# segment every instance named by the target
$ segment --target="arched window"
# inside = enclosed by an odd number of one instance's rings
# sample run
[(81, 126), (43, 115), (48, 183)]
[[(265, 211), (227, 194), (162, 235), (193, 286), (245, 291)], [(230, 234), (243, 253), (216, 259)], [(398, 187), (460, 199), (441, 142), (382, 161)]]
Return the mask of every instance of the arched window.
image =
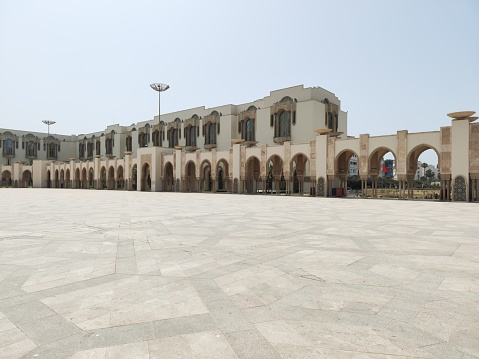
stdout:
[(89, 142), (87, 145), (87, 157), (92, 158), (93, 156), (93, 142)]
[(187, 145), (190, 146), (196, 146), (196, 126), (190, 126), (189, 129), (189, 134), (187, 139), (188, 141)]
[(100, 156), (101, 152), (101, 147), (100, 140), (97, 140), (96, 143), (96, 155), (99, 156)]
[(214, 123), (209, 123), (207, 133), (207, 139), (206, 144), (216, 144), (216, 124)]
[(246, 122), (246, 133), (245, 140), (248, 141), (255, 141), (255, 137), (254, 130), (255, 120), (253, 119), (248, 119)]
[(6, 140), (6, 145), (4, 149), (4, 154), (9, 155), (14, 155), (14, 148), (13, 141), (11, 139), (7, 139), (9, 140)]
[(29, 141), (26, 145), (26, 157), (36, 157), (37, 155), (37, 147), (35, 142), (31, 141)]
[(278, 131), (279, 135), (278, 137), (290, 137), (291, 135), (291, 131), (290, 112), (288, 111), (284, 111), (280, 113), (279, 127)]
[(48, 146), (48, 159), (56, 159), (57, 157), (57, 145), (54, 143), (49, 143)]
[(79, 158), (82, 159), (84, 158), (85, 154), (85, 145), (83, 143), (79, 143)]
[(109, 138), (107, 138), (106, 141), (106, 154), (108, 155), (112, 155), (113, 151), (113, 139)]
[(172, 127), (169, 131), (169, 147), (171, 148), (175, 148), (173, 147), (178, 146), (178, 130), (173, 128)]

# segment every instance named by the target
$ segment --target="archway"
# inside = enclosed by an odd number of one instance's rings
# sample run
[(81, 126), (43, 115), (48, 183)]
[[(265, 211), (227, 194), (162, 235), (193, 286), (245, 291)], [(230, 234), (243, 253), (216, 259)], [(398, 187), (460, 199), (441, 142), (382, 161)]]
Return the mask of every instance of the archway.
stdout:
[(351, 173), (350, 168), (352, 158), (356, 158), (356, 166), (357, 164), (357, 159), (360, 157), (353, 151), (348, 149), (339, 153), (336, 158), (335, 163), (335, 169), (336, 179), (328, 178), (328, 196), (332, 196), (343, 197), (347, 195), (348, 185), (348, 177)]
[(75, 171), (75, 187), (76, 189), (81, 188), (81, 183), (80, 170), (78, 167)]
[[(375, 198), (379, 197), (400, 198), (400, 191), (396, 175), (396, 155), (389, 147), (379, 147), (370, 153), (368, 167), (369, 170), (368, 175), (371, 186), (371, 196)], [(368, 178), (360, 178), (361, 184), (361, 193), (367, 197), (368, 193), (367, 185)], [(348, 183), (352, 190), (358, 190), (357, 185), (354, 181), (351, 185)]]
[(32, 174), (30, 170), (25, 170), (22, 175), (22, 186), (23, 188), (32, 187), (33, 185), (32, 178)]
[(228, 168), (228, 163), (223, 159), (217, 163), (216, 174), (216, 190), (219, 192), (223, 192), (230, 191), (229, 187)]
[(47, 170), (47, 188), (51, 188), (52, 187), (51, 178), (51, 171), (49, 170)]
[[(440, 158), (439, 153), (433, 146), (426, 144), (422, 144), (417, 146), (408, 153), (407, 160), (407, 173), (406, 178), (399, 178), (400, 185), (403, 189), (403, 194), (401, 198), (406, 198), (405, 189), (407, 183), (407, 198), (438, 199), (442, 199), (451, 200), (452, 186), (451, 176), (441, 176), (439, 169)], [(414, 193), (415, 188), (417, 191), (416, 196)], [(439, 180), (442, 183), (439, 185)]]
[(206, 161), (203, 161), (200, 168), (201, 168), (200, 189), (200, 191), (209, 191), (211, 192), (213, 187), (213, 183), (211, 175), (211, 166), (209, 161), (205, 160)]
[[(302, 195), (305, 193), (312, 192), (310, 191), (311, 185), (310, 179), (309, 164), (309, 160), (307, 156), (302, 153), (298, 153), (292, 158), (291, 163), (290, 169), (292, 176), (292, 194), (296, 193)], [(287, 189), (289, 190), (289, 185), (287, 185)], [(313, 184), (313, 188), (315, 187)]]
[(141, 180), (140, 178), (141, 184), (141, 191), (150, 191), (151, 189), (151, 182), (150, 165), (146, 162), (145, 162), (142, 167), (141, 174)]
[(103, 189), (107, 188), (107, 179), (106, 168), (103, 166), (100, 171), (100, 184), (99, 189)]
[[(260, 179), (260, 162), (258, 158), (254, 156), (248, 158), (245, 167), (245, 177), (242, 184), (243, 193), (254, 194), (258, 192), (259, 187), (258, 183)], [(265, 193), (264, 190), (264, 185), (263, 188), (263, 193)]]
[(189, 161), (186, 166), (186, 171), (185, 186), (184, 191), (187, 192), (195, 192), (197, 191), (196, 180), (196, 167), (194, 162), (190, 161)]
[(108, 190), (112, 190), (115, 189), (115, 174), (114, 167), (112, 166), (110, 166), (108, 171), (108, 175), (107, 186)]
[(123, 168), (120, 164), (117, 169), (117, 174), (116, 189), (124, 189), (124, 181)]
[(95, 188), (94, 171), (94, 169), (92, 168), (90, 168), (88, 174), (88, 188), (92, 189)]
[(55, 170), (54, 186), (54, 188), (59, 188), (59, 171), (57, 170)]
[(165, 166), (164, 183), (164, 191), (170, 192), (174, 192), (174, 186), (175, 184), (173, 172), (173, 166), (171, 162), (167, 162)]
[(87, 189), (88, 187), (87, 176), (87, 172), (86, 168), (84, 168), (82, 169), (81, 180), (81, 186), (83, 189)]
[(131, 182), (131, 190), (137, 190), (137, 164), (133, 165), (132, 170), (130, 182)]
[(277, 155), (273, 155), (268, 159), (267, 164), (268, 177), (267, 182), (267, 187), (270, 191), (270, 193), (274, 193), (277, 195), (279, 195), (281, 191), (286, 192), (286, 181), (284, 177), (283, 170), (283, 160)]
[(66, 169), (65, 174), (65, 182), (66, 180), (65, 188), (71, 188), (71, 178), (70, 169)]
[(59, 187), (61, 188), (65, 188), (65, 176), (64, 169), (61, 169), (60, 174), (60, 183)]

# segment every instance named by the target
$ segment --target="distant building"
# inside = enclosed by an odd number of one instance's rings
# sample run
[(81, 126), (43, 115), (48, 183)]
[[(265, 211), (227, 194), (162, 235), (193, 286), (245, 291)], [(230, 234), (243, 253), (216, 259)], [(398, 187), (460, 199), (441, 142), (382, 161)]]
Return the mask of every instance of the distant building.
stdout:
[(354, 155), (350, 157), (349, 164), (349, 170), (348, 175), (351, 176), (355, 176), (359, 175), (358, 159), (357, 156)]
[(433, 180), (437, 180), (439, 176), (440, 172), (439, 168), (432, 165), (429, 165), (425, 167), (423, 167), (423, 163), (420, 161), (418, 161), (415, 179), (420, 181), (422, 177), (427, 177), (426, 175), (430, 169), (433, 174), (434, 174), (434, 178), (430, 178)]

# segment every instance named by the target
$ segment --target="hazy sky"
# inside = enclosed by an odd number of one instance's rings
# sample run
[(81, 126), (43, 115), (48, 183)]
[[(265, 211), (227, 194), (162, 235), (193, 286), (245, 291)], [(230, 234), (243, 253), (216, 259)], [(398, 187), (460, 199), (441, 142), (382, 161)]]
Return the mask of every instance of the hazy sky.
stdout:
[(267, 96), (271, 90), (303, 84), (307, 87), (320, 86), (336, 94), (342, 102), (342, 109), (348, 112), (348, 134), (356, 136), (363, 132), (372, 135), (392, 134), (405, 128), (411, 132), (431, 131), (450, 124), (447, 113), (462, 110), (479, 110), (479, 0), (324, 1), (320, 0), (229, 1), (143, 0), (130, 1), (0, 0), (0, 127), (39, 131), (47, 131), (41, 120), (47, 119), (58, 121), (50, 130), (55, 133), (76, 134), (98, 131), (113, 123), (124, 125), (153, 118), (159, 109), (157, 95), (148, 85), (153, 82), (165, 82), (172, 87), (162, 95), (162, 114), (199, 106), (210, 107), (232, 103), (239, 104)]

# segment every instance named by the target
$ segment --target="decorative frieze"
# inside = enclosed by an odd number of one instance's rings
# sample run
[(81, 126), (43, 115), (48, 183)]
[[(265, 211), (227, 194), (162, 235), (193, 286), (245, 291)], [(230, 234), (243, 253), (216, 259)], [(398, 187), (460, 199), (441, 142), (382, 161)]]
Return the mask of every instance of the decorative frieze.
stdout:
[(408, 132), (407, 130), (397, 131), (397, 160), (396, 167), (397, 175), (406, 175), (407, 173), (407, 140)]
[(368, 171), (369, 149), (369, 134), (363, 134), (361, 135), (360, 136), (360, 150), (358, 162), (359, 162), (359, 174), (362, 175), (367, 175)]
[(327, 175), (330, 176), (334, 176), (335, 174), (335, 144), (336, 138), (332, 137), (329, 137), (327, 141)]

